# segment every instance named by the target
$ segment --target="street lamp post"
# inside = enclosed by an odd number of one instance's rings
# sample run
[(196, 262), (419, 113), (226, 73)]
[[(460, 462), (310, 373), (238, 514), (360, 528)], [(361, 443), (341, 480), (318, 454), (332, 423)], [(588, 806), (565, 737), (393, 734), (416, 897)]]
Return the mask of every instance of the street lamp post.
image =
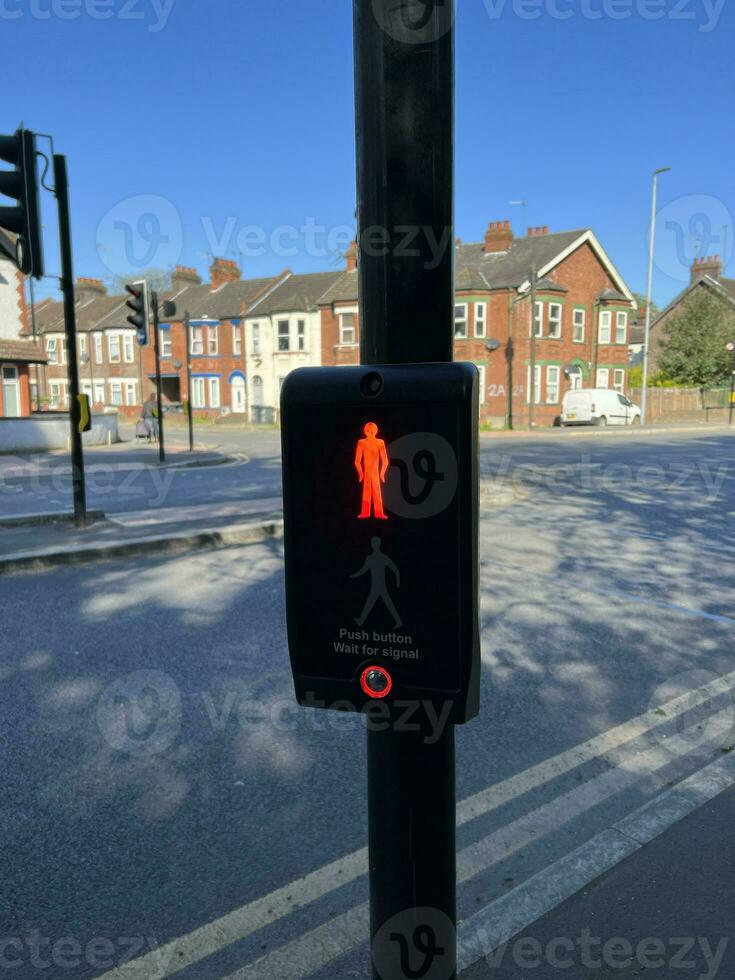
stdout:
[(642, 384), (641, 419), (643, 425), (647, 420), (647, 397), (649, 354), (649, 345), (651, 318), (654, 258), (657, 195), (658, 177), (662, 174), (670, 171), (671, 167), (664, 167), (656, 170), (653, 175), (652, 204), (649, 243), (649, 254), (646, 315), (644, 342), (644, 354)]

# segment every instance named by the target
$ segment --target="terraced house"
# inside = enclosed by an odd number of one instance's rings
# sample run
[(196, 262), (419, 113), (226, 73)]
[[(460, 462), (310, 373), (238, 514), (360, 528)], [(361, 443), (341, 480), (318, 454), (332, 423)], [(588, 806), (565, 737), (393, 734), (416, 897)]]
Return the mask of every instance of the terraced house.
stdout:
[[(34, 393), (31, 382), (36, 365), (42, 364), (46, 360), (41, 347), (29, 337), (29, 314), (25, 293), (23, 278), (12, 263), (0, 256), (0, 418), (24, 418), (30, 415), (34, 406)], [(12, 243), (6, 239), (7, 249), (12, 249)]]
[[(476, 363), (481, 379), (481, 420), (496, 426), (551, 425), (558, 419), (564, 392), (579, 387), (626, 389), (629, 321), (636, 301), (591, 229), (551, 233), (545, 227), (529, 229), (526, 237), (514, 237), (508, 221), (492, 222), (482, 242), (456, 245), (455, 357)], [(178, 266), (172, 274), (172, 289), (165, 295), (176, 303), (176, 317), (159, 330), (164, 402), (175, 406), (191, 400), (195, 414), (241, 414), (260, 424), (277, 421), (281, 384), (295, 367), (359, 363), (358, 249), (351, 245), (344, 270), (298, 275), (286, 270), (274, 277), (243, 279), (236, 263), (221, 258), (212, 261), (209, 283), (203, 283), (195, 269)], [(125, 296), (108, 296), (103, 283), (81, 278), (76, 285), (81, 384), (97, 407), (110, 406), (134, 415), (155, 385), (154, 344), (140, 349), (126, 320)], [(39, 373), (40, 387), (51, 407), (64, 408), (67, 402), (62, 304), (44, 303), (38, 317), (48, 363)], [(191, 367), (191, 393), (187, 382), (187, 346)], [(190, 317), (188, 338), (183, 324), (186, 312)]]
[[(482, 243), (456, 243), (455, 358), (475, 362), (481, 381), (481, 420), (496, 425), (552, 424), (558, 419), (564, 392), (579, 387), (626, 388), (627, 376), (629, 315), (636, 309), (634, 297), (592, 231), (587, 229), (550, 234), (547, 227), (529, 228), (526, 237), (515, 238), (508, 221), (491, 222)], [(359, 363), (359, 315), (356, 265), (348, 254), (348, 268), (321, 298), (322, 324), (322, 364)]]

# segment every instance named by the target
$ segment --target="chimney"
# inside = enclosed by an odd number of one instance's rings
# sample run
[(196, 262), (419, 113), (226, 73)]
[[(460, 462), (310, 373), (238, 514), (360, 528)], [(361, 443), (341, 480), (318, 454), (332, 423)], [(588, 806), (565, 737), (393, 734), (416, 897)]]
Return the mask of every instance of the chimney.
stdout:
[(544, 236), (548, 236), (549, 230), (548, 226), (543, 226), (541, 230), (541, 234)]
[(722, 270), (722, 264), (720, 255), (709, 257), (695, 258), (691, 268), (691, 283), (693, 284), (699, 281), (707, 275), (717, 281), (719, 281)]
[(528, 237), (539, 237), (548, 235), (549, 230), (548, 226), (539, 226), (535, 227), (528, 227)]
[(484, 253), (500, 253), (508, 251), (512, 243), (514, 237), (510, 225), (510, 220), (491, 222), (485, 235)]
[(85, 304), (99, 297), (107, 294), (107, 289), (102, 280), (90, 278), (78, 277), (75, 288), (75, 292), (77, 300), (80, 304)]
[(174, 290), (179, 290), (194, 285), (200, 285), (202, 280), (196, 269), (192, 267), (188, 267), (177, 265), (174, 269), (171, 275), (172, 283)]
[(214, 291), (227, 282), (234, 281), (239, 281), (241, 277), (240, 269), (235, 261), (221, 258), (215, 258), (210, 268), (211, 288)]
[(354, 272), (357, 270), (358, 258), (356, 241), (352, 241), (349, 246), (345, 255), (346, 261), (346, 270), (349, 272)]

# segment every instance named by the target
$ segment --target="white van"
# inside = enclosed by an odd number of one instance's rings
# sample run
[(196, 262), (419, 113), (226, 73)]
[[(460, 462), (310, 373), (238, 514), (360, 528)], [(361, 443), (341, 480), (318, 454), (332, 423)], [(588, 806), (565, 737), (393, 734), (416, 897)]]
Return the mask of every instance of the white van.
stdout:
[(641, 421), (641, 410), (626, 397), (611, 389), (579, 389), (568, 391), (564, 396), (562, 404), (561, 422), (562, 426), (571, 425), (639, 425)]

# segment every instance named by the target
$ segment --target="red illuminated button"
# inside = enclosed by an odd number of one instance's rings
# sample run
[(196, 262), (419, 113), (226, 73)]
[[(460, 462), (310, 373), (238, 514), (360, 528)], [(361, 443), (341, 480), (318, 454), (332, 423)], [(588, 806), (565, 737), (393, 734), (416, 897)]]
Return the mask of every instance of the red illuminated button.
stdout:
[(365, 669), (362, 673), (360, 680), (361, 687), (364, 693), (371, 698), (380, 699), (386, 697), (391, 691), (393, 684), (391, 676), (383, 667), (377, 666), (372, 666)]

